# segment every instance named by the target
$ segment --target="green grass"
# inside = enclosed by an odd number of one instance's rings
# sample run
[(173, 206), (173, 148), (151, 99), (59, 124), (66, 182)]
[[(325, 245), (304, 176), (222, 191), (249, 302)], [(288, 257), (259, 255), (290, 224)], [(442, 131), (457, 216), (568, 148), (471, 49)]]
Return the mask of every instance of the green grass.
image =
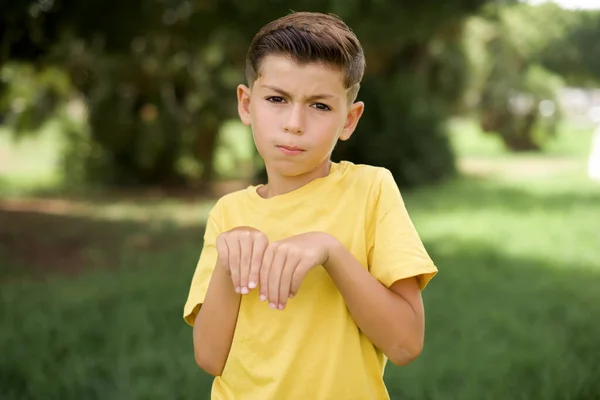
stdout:
[[(600, 399), (600, 323), (595, 316), (600, 315), (600, 228), (600, 186), (585, 179), (584, 158), (590, 131), (565, 129), (558, 138), (569, 145), (538, 156), (527, 155), (530, 174), (507, 168), (524, 159), (492, 148), (486, 137), (460, 129), (453, 139), (465, 147), (458, 149), (462, 159), (476, 158), (501, 167), (496, 175), (464, 178), (405, 194), (406, 205), (440, 272), (424, 292), (427, 321), (425, 350), (419, 359), (407, 367), (388, 366), (385, 377), (392, 399), (472, 400), (493, 399)], [(51, 215), (27, 213), (0, 214), (0, 222), (9, 221), (16, 238), (35, 219), (35, 242), (51, 240), (48, 254), (24, 265), (0, 251), (0, 266), (12, 279), (5, 279), (0, 291), (0, 396), (3, 400), (54, 399), (209, 399), (211, 380), (194, 365), (190, 329), (181, 318), (182, 310), (201, 245), (202, 222), (210, 203), (161, 200), (146, 202), (132, 201), (90, 201), (77, 213)], [(46, 281), (21, 280), (18, 271), (42, 270), (54, 254), (87, 235), (96, 249), (85, 254), (103, 254), (103, 258), (83, 258), (91, 266), (110, 261), (112, 269), (98, 268), (77, 277), (52, 276)], [(537, 172), (537, 167), (565, 158), (573, 162), (575, 167)], [(142, 234), (150, 238), (142, 247), (128, 239)]]
[(590, 316), (600, 312), (600, 292), (597, 285), (600, 274), (600, 231), (597, 226), (600, 216), (600, 190), (594, 186), (553, 188), (541, 186), (471, 181), (467, 180), (418, 193), (408, 198), (408, 207), (441, 272), (425, 294), (427, 314), (427, 344), (423, 356), (411, 366), (403, 370), (394, 369), (387, 377), (393, 389), (409, 398), (462, 399), (591, 399), (600, 397), (600, 360), (595, 356), (600, 350), (596, 338), (600, 337), (600, 324)]
[(497, 136), (483, 134), (475, 120), (457, 118), (449, 121), (448, 128), (451, 134), (451, 143), (458, 157), (473, 156), (484, 156), (488, 157), (505, 155), (502, 141)]
[(1, 319), (3, 328), (0, 341), (3, 351), (0, 360), (0, 391), (5, 399), (174, 399), (195, 398), (208, 390), (210, 381), (193, 366), (193, 357), (190, 352), (190, 331), (183, 326), (180, 315), (181, 303), (184, 299), (189, 266), (194, 264), (198, 247), (190, 244), (175, 251), (149, 255), (131, 254), (123, 255), (120, 264), (123, 269), (107, 273), (91, 273), (79, 279), (58, 279), (45, 284), (17, 283), (4, 287), (0, 295), (3, 310)]

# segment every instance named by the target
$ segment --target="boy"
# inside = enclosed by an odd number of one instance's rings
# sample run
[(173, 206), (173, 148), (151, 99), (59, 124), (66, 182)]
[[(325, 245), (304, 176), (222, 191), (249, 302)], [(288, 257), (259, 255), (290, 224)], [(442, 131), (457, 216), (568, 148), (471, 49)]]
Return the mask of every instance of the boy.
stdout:
[(355, 101), (365, 65), (363, 51), (357, 38), (339, 18), (317, 13), (292, 13), (263, 27), (250, 44), (246, 70), (248, 86), (238, 86), (238, 110), (242, 122), (251, 127), (258, 152), (265, 161), (268, 183), (232, 193), (221, 198), (210, 212), (201, 253), (184, 310), (184, 318), (192, 327), (196, 364), (215, 377), (212, 390), (212, 399), (310, 400), (389, 399), (382, 375), (387, 359), (398, 365), (406, 365), (421, 353), (424, 335), (424, 316), (421, 291), (437, 271), (415, 231), (393, 177), (386, 169), (347, 162), (333, 163), (329, 159), (337, 140), (349, 140), (363, 112), (364, 103)]

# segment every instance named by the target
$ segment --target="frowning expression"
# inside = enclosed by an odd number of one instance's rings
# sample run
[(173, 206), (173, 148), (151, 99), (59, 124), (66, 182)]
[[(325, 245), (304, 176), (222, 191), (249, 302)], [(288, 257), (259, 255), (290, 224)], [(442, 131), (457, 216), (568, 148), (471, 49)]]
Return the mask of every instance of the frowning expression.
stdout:
[(313, 170), (328, 160), (335, 145), (338, 140), (347, 140), (353, 132), (363, 109), (362, 103), (358, 102), (353, 104), (349, 102), (347, 89), (343, 85), (342, 71), (317, 63), (299, 64), (287, 57), (270, 55), (262, 61), (258, 77), (254, 83), (251, 90), (242, 85), (238, 89), (239, 110), (242, 121), (252, 127), (253, 136), (258, 151), (264, 160), (268, 170), (284, 176), (297, 176)]

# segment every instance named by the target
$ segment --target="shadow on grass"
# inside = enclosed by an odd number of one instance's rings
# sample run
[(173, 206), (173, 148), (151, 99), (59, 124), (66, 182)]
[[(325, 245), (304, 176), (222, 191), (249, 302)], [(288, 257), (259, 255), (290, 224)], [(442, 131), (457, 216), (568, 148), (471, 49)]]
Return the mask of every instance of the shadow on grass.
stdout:
[(25, 199), (31, 201), (49, 201), (60, 200), (80, 204), (105, 206), (117, 203), (135, 203), (146, 206), (162, 205), (166, 202), (190, 203), (209, 202), (230, 192), (244, 189), (249, 185), (257, 183), (248, 179), (228, 179), (214, 180), (206, 186), (195, 185), (183, 186), (118, 186), (112, 187), (87, 185), (83, 186), (67, 186), (52, 182), (45, 185), (28, 185), (24, 182), (16, 183), (0, 175), (0, 199)]
[[(600, 345), (596, 339), (600, 336), (600, 292), (596, 286), (600, 276), (591, 265), (573, 265), (563, 271), (553, 262), (508, 257), (479, 242), (455, 242), (445, 237), (443, 247), (437, 241), (428, 245), (440, 268), (440, 273), (424, 293), (427, 313), (427, 335), (424, 353), (415, 363), (403, 368), (388, 366), (386, 379), (392, 399), (549, 399), (596, 399), (600, 397)], [(6, 400), (49, 399), (188, 399), (209, 398), (211, 379), (196, 368), (193, 359), (190, 328), (184, 324), (181, 315), (198, 252), (198, 246), (188, 245), (155, 254), (133, 254), (120, 260), (123, 268), (80, 276), (76, 279), (56, 279), (45, 285), (23, 282), (5, 285), (1, 291), (0, 334), (0, 391)]]
[(194, 364), (191, 342), (191, 330), (182, 320), (182, 311), (200, 247), (194, 240), (188, 240), (177, 247), (155, 253), (145, 252), (122, 254), (118, 264), (110, 270), (99, 269), (73, 277), (54, 275), (46, 278), (45, 283), (21, 280), (3, 284), (0, 294), (0, 346), (2, 353), (0, 360), (0, 392), (3, 400), (52, 399), (189, 399), (206, 398), (202, 393), (208, 393), (211, 382)]
[(587, 209), (591, 206), (597, 208), (600, 204), (600, 185), (593, 187), (591, 183), (584, 187), (568, 187), (562, 191), (559, 183), (552, 189), (537, 192), (526, 188), (509, 185), (471, 177), (462, 177), (439, 186), (430, 187), (415, 193), (409, 193), (407, 201), (414, 203), (418, 203), (418, 207), (431, 211), (441, 210), (445, 211), (462, 209), (475, 211), (502, 210), (507, 210), (527, 212), (542, 208), (545, 212), (560, 212), (576, 208)]
[(421, 357), (410, 366), (403, 368), (389, 367), (385, 376), (392, 398), (399, 399), (596, 399), (600, 398), (600, 341), (600, 321), (595, 316), (600, 315), (599, 265), (570, 265), (566, 268), (558, 263), (531, 259), (510, 257), (481, 242), (466, 242), (447, 237), (428, 245), (431, 253), (441, 271), (424, 293), (427, 322), (425, 349)]
[(150, 218), (146, 221), (135, 221), (123, 219), (119, 221), (67, 214), (71, 211), (55, 205), (42, 211), (20, 210), (8, 210), (0, 208), (0, 281), (21, 278), (39, 278), (58, 273), (74, 274), (101, 268), (109, 268), (119, 264), (121, 258), (129, 254), (149, 253), (154, 254), (178, 247), (185, 243), (194, 243), (201, 246), (203, 231), (204, 215), (189, 215), (190, 226), (182, 227), (167, 220)]

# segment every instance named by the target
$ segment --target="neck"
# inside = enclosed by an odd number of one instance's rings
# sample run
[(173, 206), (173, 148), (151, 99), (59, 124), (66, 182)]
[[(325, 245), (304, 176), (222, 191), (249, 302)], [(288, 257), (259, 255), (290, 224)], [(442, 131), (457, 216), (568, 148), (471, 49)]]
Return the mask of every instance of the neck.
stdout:
[(320, 178), (325, 177), (329, 174), (331, 162), (328, 158), (316, 168), (304, 174), (292, 177), (282, 176), (272, 173), (267, 170), (268, 178), (268, 183), (259, 190), (260, 195), (265, 198), (269, 198), (294, 191), (314, 180)]

